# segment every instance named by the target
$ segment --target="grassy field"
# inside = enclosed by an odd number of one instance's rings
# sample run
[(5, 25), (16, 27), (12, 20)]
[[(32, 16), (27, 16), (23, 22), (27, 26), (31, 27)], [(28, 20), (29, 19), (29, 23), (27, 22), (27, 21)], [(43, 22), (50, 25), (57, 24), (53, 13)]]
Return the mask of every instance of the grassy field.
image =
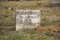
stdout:
[[(0, 2), (0, 40), (59, 40), (60, 39), (60, 35), (59, 34), (60, 34), (60, 7), (50, 7), (50, 5), (48, 5), (50, 2), (41, 2), (39, 1), (39, 2), (36, 2), (36, 1), (28, 1), (26, 2), (25, 0), (24, 2), (16, 2), (16, 1), (12, 2), (11, 1), (10, 2)], [(40, 10), (42, 12), (40, 13), (41, 14), (41, 27), (33, 30), (28, 30), (28, 29), (27, 30), (25, 29), (25, 30), (21, 30), (22, 31), (16, 32), (16, 31), (12, 31), (15, 30), (14, 26), (15, 27), (15, 14), (17, 14), (15, 13), (16, 10), (23, 10), (24, 9), (24, 10), (28, 10), (29, 9), (29, 10), (34, 10), (35, 9), (36, 10), (37, 9), (37, 10)], [(8, 28), (6, 28), (7, 26)], [(59, 33), (58, 35), (57, 33)], [(54, 32), (56, 32), (54, 33)], [(12, 28), (11, 27), (12, 27)], [(55, 34), (56, 33), (56, 34)]]
[[(36, 33), (35, 30), (26, 30), (26, 29), (22, 31), (19, 31), (19, 32), (12, 32), (12, 31), (10, 32), (10, 33), (7, 32), (7, 33), (4, 34), (4, 36), (0, 36), (0, 40), (54, 40), (54, 37), (53, 36), (50, 36), (51, 34), (48, 35), (44, 33)], [(12, 32), (12, 33), (11, 32)]]
[(0, 24), (1, 26), (5, 25), (6, 26), (10, 26), (15, 24), (15, 13), (16, 15), (15, 11), (21, 9), (19, 10), (24, 9), (24, 10), (31, 9), (36, 9), (41, 11), (40, 15), (41, 13), (41, 24), (44, 25), (51, 25), (49, 24), (58, 25), (59, 27), (60, 23), (60, 7), (54, 7), (46, 6), (50, 3), (46, 2), (41, 2), (31, 1), (27, 2), (23, 1), (25, 2), (0, 2)]

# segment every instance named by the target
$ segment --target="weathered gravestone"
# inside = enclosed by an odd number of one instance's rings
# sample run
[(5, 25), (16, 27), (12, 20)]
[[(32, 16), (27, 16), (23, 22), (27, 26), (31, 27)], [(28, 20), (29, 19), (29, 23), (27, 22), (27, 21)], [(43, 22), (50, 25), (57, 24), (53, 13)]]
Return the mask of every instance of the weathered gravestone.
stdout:
[(37, 27), (39, 24), (40, 26), (40, 10), (16, 10), (16, 31), (19, 31), (21, 29), (33, 29)]

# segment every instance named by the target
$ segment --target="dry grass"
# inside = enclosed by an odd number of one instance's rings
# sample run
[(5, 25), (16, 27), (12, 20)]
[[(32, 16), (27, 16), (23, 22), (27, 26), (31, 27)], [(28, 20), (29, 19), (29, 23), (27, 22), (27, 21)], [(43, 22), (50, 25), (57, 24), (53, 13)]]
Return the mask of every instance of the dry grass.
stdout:
[[(41, 12), (40, 14), (41, 14), (41, 23), (42, 25), (48, 25), (51, 24), (51, 25), (60, 25), (59, 21), (60, 22), (59, 20), (60, 20), (60, 7), (50, 7), (50, 6), (49, 7), (45, 5), (49, 4), (49, 2), (40, 2), (38, 1), (37, 3), (36, 1), (28, 1), (26, 2), (25, 0), (24, 2), (20, 2), (21, 1), (17, 2), (15, 1), (15, 2), (11, 2), (10, 0), (9, 2), (0, 2), (0, 14), (4, 15), (2, 16), (0, 15), (2, 19), (0, 20), (0, 24), (5, 24), (5, 25), (8, 24), (8, 25), (10, 24), (13, 25), (15, 23), (15, 19), (12, 18), (15, 18), (15, 11), (20, 9), (20, 10), (22, 9), (22, 10), (24, 9), (24, 10), (31, 10), (31, 9), (34, 10), (35, 9), (35, 10), (37, 9), (37, 10), (40, 10)], [(5, 16), (7, 16), (6, 18)], [(4, 16), (4, 17), (3, 16)], [(3, 18), (2, 17), (3, 17)], [(13, 20), (12, 19), (13, 19)], [(13, 21), (13, 22), (12, 21)]]
[[(5, 26), (8, 26), (8, 27), (12, 25), (15, 25), (15, 10), (18, 10), (19, 9), (21, 10), (21, 9), (24, 9), (24, 10), (29, 9), (30, 10), (30, 9), (35, 9), (35, 10), (37, 9), (41, 11), (40, 15), (41, 14), (41, 24), (42, 26), (41, 27), (38, 27), (36, 29), (33, 30), (25, 30), (21, 32), (12, 32), (13, 31), (9, 32), (7, 31), (2, 34), (2, 37), (0, 37), (1, 40), (20, 40), (20, 38), (22, 38), (22, 40), (26, 39), (25, 40), (33, 40), (34, 39), (37, 40), (37, 39), (40, 40), (41, 38), (40, 38), (40, 35), (39, 35), (40, 33), (42, 33), (42, 32), (60, 32), (60, 7), (49, 7), (45, 5), (48, 4), (48, 2), (46, 3), (46, 2), (42, 2), (40, 3), (40, 2), (36, 2), (36, 1), (28, 1), (27, 3), (25, 0), (24, 2), (17, 2), (15, 1), (15, 2), (0, 2), (0, 26), (3, 25), (5, 27)], [(48, 40), (52, 38), (49, 35), (46, 35), (44, 34), (44, 35), (42, 34), (42, 36), (44, 39), (41, 40)], [(26, 34), (27, 36), (25, 37), (24, 35)], [(22, 34), (22, 36), (20, 34)], [(57, 25), (55, 26), (55, 25)], [(33, 34), (31, 35), (31, 34)], [(35, 35), (35, 34), (37, 34)], [(32, 35), (34, 35), (32, 36)], [(22, 37), (22, 36), (24, 36)], [(39, 37), (37, 38), (37, 37)], [(10, 30), (10, 29), (9, 29)], [(25, 33), (25, 34), (24, 34)], [(39, 34), (38, 33), (39, 33)], [(1, 34), (0, 34), (1, 35)], [(24, 35), (23, 35), (24, 34)], [(47, 37), (47, 38), (46, 38)], [(52, 37), (53, 38), (53, 37)]]
[(59, 26), (49, 25), (47, 26), (40, 26), (36, 28), (36, 32), (38, 33), (45, 32), (60, 32), (60, 27)]

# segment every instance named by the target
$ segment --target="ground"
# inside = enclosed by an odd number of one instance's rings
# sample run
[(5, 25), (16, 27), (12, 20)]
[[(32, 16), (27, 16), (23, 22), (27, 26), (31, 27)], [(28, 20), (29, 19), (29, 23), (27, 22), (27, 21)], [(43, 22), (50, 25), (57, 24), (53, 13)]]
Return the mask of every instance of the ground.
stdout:
[[(13, 2), (9, 1), (10, 2), (0, 2), (0, 40), (59, 40), (60, 38), (60, 7), (52, 7), (49, 5), (47, 5), (51, 2), (41, 2), (31, 1), (25, 2), (27, 1), (21, 2), (15, 2), (17, 1)], [(28, 29), (24, 29), (17, 32), (16, 30), (15, 32), (15, 15), (16, 15), (15, 11), (17, 10), (21, 9), (19, 10), (24, 9), (24, 10), (29, 9), (29, 10), (32, 9), (37, 9), (41, 11), (40, 15), (41, 13), (41, 22), (40, 26), (35, 29), (30, 30)]]

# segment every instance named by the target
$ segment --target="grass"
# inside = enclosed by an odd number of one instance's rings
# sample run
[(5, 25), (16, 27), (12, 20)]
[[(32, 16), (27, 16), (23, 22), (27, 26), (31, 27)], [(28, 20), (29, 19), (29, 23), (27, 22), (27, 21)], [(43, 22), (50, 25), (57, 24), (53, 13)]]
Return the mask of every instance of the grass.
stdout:
[(32, 31), (23, 30), (23, 31), (16, 32), (12, 34), (13, 33), (9, 33), (8, 35), (8, 33), (1, 37), (1, 40), (54, 40), (54, 37), (52, 35), (50, 38), (50, 36), (43, 33), (38, 33), (40, 34), (33, 32), (35, 31), (30, 30)]
[[(46, 23), (46, 26), (47, 24), (50, 24), (55, 22), (52, 22), (52, 21), (56, 21), (57, 22), (57, 20), (60, 20), (59, 16), (60, 17), (60, 7), (49, 7), (45, 5), (49, 4), (49, 2), (40, 2), (39, 0), (37, 3), (36, 1), (27, 1), (27, 2), (25, 1), (24, 2), (21, 2), (19, 1), (19, 2), (11, 2), (10, 0), (9, 2), (0, 2), (0, 13), (1, 15), (0, 15), (0, 24), (2, 26), (2, 25), (5, 25), (6, 26), (14, 25), (15, 24), (15, 10), (19, 10), (20, 9), (21, 10), (21, 9), (24, 9), (25, 10), (25, 9), (27, 10), (28, 9), (31, 10), (32, 9), (34, 10), (35, 9), (35, 10), (37, 9), (41, 11), (40, 15), (41, 14), (41, 22), (43, 25)], [(60, 25), (59, 23), (57, 23), (58, 25)], [(48, 19), (48, 21), (46, 19)], [(47, 22), (50, 22), (50, 23)], [(51, 22), (50, 21), (51, 21)], [(43, 22), (43, 23), (42, 22)], [(55, 25), (56, 25), (56, 24)]]
[(15, 29), (15, 27), (14, 26), (11, 26), (7, 27), (0, 27), (0, 31), (4, 31), (2, 32), (9, 31), (14, 31)]
[[(24, 9), (24, 10), (27, 10), (28, 9), (31, 10), (32, 8), (33, 10), (35, 9), (35, 10), (37, 9), (41, 11), (40, 15), (41, 14), (41, 25), (43, 25), (44, 27), (49, 26), (47, 27), (46, 31), (49, 29), (49, 30), (52, 30), (52, 31), (57, 31), (55, 30), (57, 28), (58, 30), (60, 30), (59, 27), (60, 27), (60, 7), (51, 7), (49, 6), (50, 7), (46, 6), (47, 4), (50, 4), (48, 2), (36, 2), (36, 1), (28, 1), (26, 2), (26, 1), (22, 2), (19, 1), (19, 2), (14, 1), (14, 2), (9, 1), (9, 2), (0, 2), (0, 25), (1, 27), (0, 27), (0, 40), (54, 40), (54, 37), (53, 36), (46, 35), (45, 33), (41, 33), (39, 31), (43, 31), (44, 32), (45, 31), (45, 28), (41, 28), (39, 29), (35, 32), (35, 30), (21, 30), (21, 31), (17, 32), (16, 31), (14, 32), (14, 31), (10, 31), (10, 30), (14, 30), (14, 28), (12, 27), (11, 29), (10, 26), (15, 26), (15, 14), (17, 14), (15, 13), (15, 10), (19, 10), (20, 9), (21, 10), (22, 9), (23, 10)], [(56, 26), (55, 28), (54, 26), (50, 26), (50, 25), (58, 25), (58, 27)], [(7, 29), (6, 27), (8, 27)], [(45, 25), (47, 25), (45, 26)], [(6, 30), (4, 31), (4, 30)], [(53, 28), (53, 29), (52, 29)], [(3, 30), (3, 31), (2, 31)], [(8, 30), (9, 30), (9, 31)]]

